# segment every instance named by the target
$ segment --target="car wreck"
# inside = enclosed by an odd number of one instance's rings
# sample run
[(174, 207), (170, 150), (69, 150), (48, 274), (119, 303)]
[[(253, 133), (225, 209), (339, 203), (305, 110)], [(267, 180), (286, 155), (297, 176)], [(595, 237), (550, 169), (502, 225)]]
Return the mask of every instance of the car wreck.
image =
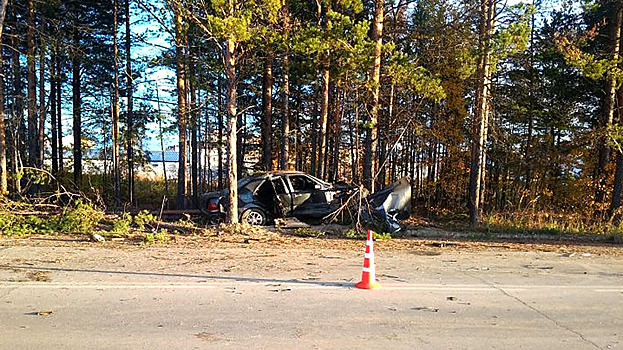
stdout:
[[(310, 224), (318, 224), (322, 222), (336, 221), (347, 224), (355, 222), (387, 232), (398, 232), (402, 227), (400, 220), (408, 219), (411, 202), (411, 187), (408, 178), (403, 178), (390, 186), (370, 195), (365, 195), (364, 191), (356, 186), (342, 182), (331, 184), (303, 172), (287, 171), (275, 171), (239, 179), (238, 184), (238, 207), (241, 220), (251, 225), (266, 225), (278, 218), (292, 217)], [(201, 198), (201, 207), (210, 222), (217, 223), (224, 220), (228, 205), (225, 191), (205, 193)]]

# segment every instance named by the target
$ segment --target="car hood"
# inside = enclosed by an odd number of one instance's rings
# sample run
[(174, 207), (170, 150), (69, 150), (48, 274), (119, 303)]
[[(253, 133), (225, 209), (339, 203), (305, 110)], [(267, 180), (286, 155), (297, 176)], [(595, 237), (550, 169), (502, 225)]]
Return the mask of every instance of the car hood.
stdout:
[(403, 177), (390, 186), (368, 196), (365, 201), (365, 205), (361, 209), (361, 216), (364, 223), (378, 230), (394, 233), (400, 231), (402, 228), (401, 220), (408, 218), (411, 210), (411, 192), (410, 179), (407, 177)]

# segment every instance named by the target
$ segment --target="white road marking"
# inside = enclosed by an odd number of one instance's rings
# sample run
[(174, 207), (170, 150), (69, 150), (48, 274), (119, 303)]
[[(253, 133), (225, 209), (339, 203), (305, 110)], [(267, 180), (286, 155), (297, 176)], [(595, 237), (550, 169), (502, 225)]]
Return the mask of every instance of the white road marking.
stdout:
[[(251, 281), (212, 281), (192, 283), (182, 282), (158, 283), (109, 283), (63, 283), (33, 282), (24, 283), (18, 282), (8, 282), (0, 283), (0, 289), (117, 289), (213, 289), (221, 287), (247, 286), (260, 287), (269, 287), (277, 285), (297, 290), (340, 289), (347, 290), (354, 287), (354, 283), (332, 284), (312, 283), (280, 282), (268, 283), (264, 281), (259, 282)], [(550, 289), (576, 291), (590, 291), (602, 293), (623, 293), (623, 289), (618, 286), (588, 285), (581, 286), (539, 285), (498, 285), (476, 284), (451, 284), (447, 285), (431, 284), (382, 284), (382, 290), (407, 290), (430, 291), (494, 291), (501, 289), (508, 291), (518, 291)]]

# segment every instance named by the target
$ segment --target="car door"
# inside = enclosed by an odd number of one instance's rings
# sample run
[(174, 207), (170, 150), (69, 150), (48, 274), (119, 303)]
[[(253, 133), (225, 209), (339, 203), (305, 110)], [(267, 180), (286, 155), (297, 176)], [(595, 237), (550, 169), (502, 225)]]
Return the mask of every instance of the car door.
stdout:
[(292, 209), (292, 200), (290, 191), (287, 185), (282, 176), (277, 176), (269, 179), (272, 183), (275, 193), (277, 210), (279, 211), (280, 216), (285, 216), (289, 215)]
[(298, 208), (326, 202), (326, 197), (322, 188), (322, 185), (304, 174), (295, 174), (287, 176), (292, 190), (292, 207), (294, 211)]

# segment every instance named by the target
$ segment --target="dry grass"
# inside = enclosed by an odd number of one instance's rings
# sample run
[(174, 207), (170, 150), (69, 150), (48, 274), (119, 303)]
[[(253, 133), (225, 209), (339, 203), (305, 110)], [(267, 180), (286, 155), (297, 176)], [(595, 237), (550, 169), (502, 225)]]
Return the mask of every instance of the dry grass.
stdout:
[(544, 234), (575, 235), (581, 234), (588, 235), (600, 235), (610, 237), (619, 242), (623, 232), (623, 225), (615, 226), (610, 220), (599, 220), (583, 215), (575, 213), (561, 213), (542, 211), (520, 211), (522, 212), (502, 213), (494, 213), (484, 216), (482, 220), (482, 228), (488, 231), (504, 233)]

